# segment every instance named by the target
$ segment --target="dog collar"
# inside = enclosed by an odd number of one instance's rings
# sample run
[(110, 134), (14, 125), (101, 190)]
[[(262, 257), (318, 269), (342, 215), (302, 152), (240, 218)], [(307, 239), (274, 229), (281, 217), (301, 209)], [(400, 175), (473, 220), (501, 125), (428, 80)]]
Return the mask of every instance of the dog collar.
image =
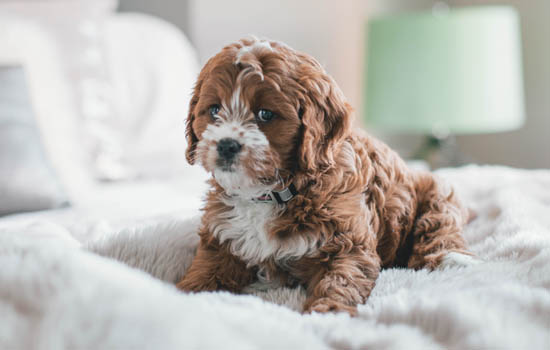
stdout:
[(255, 202), (263, 203), (276, 202), (279, 204), (284, 204), (288, 202), (298, 194), (298, 192), (293, 184), (290, 184), (288, 187), (280, 191), (270, 191), (258, 197), (251, 199)]

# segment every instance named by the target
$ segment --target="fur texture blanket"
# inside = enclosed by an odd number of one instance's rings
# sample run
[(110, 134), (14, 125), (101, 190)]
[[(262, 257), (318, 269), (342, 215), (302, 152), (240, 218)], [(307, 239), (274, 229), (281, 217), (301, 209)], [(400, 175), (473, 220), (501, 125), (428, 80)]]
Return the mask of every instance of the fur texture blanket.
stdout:
[(199, 218), (183, 219), (176, 217), (145, 223), (81, 244), (53, 225), (41, 225), (0, 231), (0, 349), (197, 349), (234, 348), (245, 349), (272, 348), (280, 349), (365, 348), (388, 349), (550, 349), (550, 170), (526, 171), (497, 167), (470, 167), (440, 171), (439, 175), (453, 183), (462, 198), (478, 215), (467, 227), (465, 233), (471, 249), (483, 262), (474, 266), (446, 269), (433, 272), (391, 269), (382, 272), (367, 303), (359, 307), (359, 317), (351, 318), (346, 314), (306, 315), (299, 314), (304, 297), (301, 289), (250, 290), (251, 295), (240, 296), (220, 293), (181, 294), (172, 284), (183, 275), (193, 256), (199, 238), (195, 234)]

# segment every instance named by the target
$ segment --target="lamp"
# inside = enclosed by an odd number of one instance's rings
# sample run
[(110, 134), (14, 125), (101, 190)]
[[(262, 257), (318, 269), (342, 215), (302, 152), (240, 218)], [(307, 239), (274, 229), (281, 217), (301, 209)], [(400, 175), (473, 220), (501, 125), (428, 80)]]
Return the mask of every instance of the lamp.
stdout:
[(381, 17), (368, 21), (367, 65), (365, 99), (366, 103), (365, 118), (368, 125), (381, 130), (423, 134), (428, 136), (425, 146), (417, 155), (424, 157), (434, 149), (440, 150), (456, 134), (491, 133), (512, 130), (520, 127), (524, 120), (523, 90), (521, 60), (521, 46), (518, 15), (513, 8), (506, 6), (486, 6), (458, 8), (421, 13), (401, 14)]

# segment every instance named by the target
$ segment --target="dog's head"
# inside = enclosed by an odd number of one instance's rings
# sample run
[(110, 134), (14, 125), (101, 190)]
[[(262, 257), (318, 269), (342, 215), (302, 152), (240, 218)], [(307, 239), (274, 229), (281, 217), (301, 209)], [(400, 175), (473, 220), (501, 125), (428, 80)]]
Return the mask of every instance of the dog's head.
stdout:
[(297, 52), (282, 43), (253, 39), (245, 39), (228, 46), (208, 61), (200, 73), (190, 104), (186, 128), (188, 146), (186, 157), (192, 165), (197, 159), (207, 171), (211, 172), (216, 180), (226, 191), (235, 193), (242, 192), (252, 195), (264, 193), (266, 189), (274, 189), (281, 179), (299, 174), (313, 176), (333, 166), (335, 148), (349, 133), (351, 121), (350, 108), (336, 84), (316, 60), (308, 55)]

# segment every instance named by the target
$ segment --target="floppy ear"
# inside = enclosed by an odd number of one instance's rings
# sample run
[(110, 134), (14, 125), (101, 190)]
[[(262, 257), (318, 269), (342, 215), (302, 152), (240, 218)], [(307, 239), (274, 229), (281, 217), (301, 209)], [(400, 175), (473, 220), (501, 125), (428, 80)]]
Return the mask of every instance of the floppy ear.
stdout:
[(203, 80), (202, 74), (200, 74), (193, 91), (193, 95), (190, 101), (188, 111), (188, 115), (186, 121), (186, 135), (187, 145), (186, 154), (186, 158), (189, 164), (193, 165), (195, 161), (195, 155), (198, 139), (193, 129), (193, 123), (195, 119), (195, 108), (198, 102), (199, 98), (200, 91)]
[(299, 151), (299, 157), (300, 167), (308, 173), (313, 174), (324, 171), (334, 165), (334, 154), (338, 145), (349, 135), (351, 124), (351, 107), (345, 100), (341, 91), (332, 78), (316, 69), (312, 69), (302, 75), (301, 84), (307, 91), (301, 106), (302, 122), (302, 140)]

